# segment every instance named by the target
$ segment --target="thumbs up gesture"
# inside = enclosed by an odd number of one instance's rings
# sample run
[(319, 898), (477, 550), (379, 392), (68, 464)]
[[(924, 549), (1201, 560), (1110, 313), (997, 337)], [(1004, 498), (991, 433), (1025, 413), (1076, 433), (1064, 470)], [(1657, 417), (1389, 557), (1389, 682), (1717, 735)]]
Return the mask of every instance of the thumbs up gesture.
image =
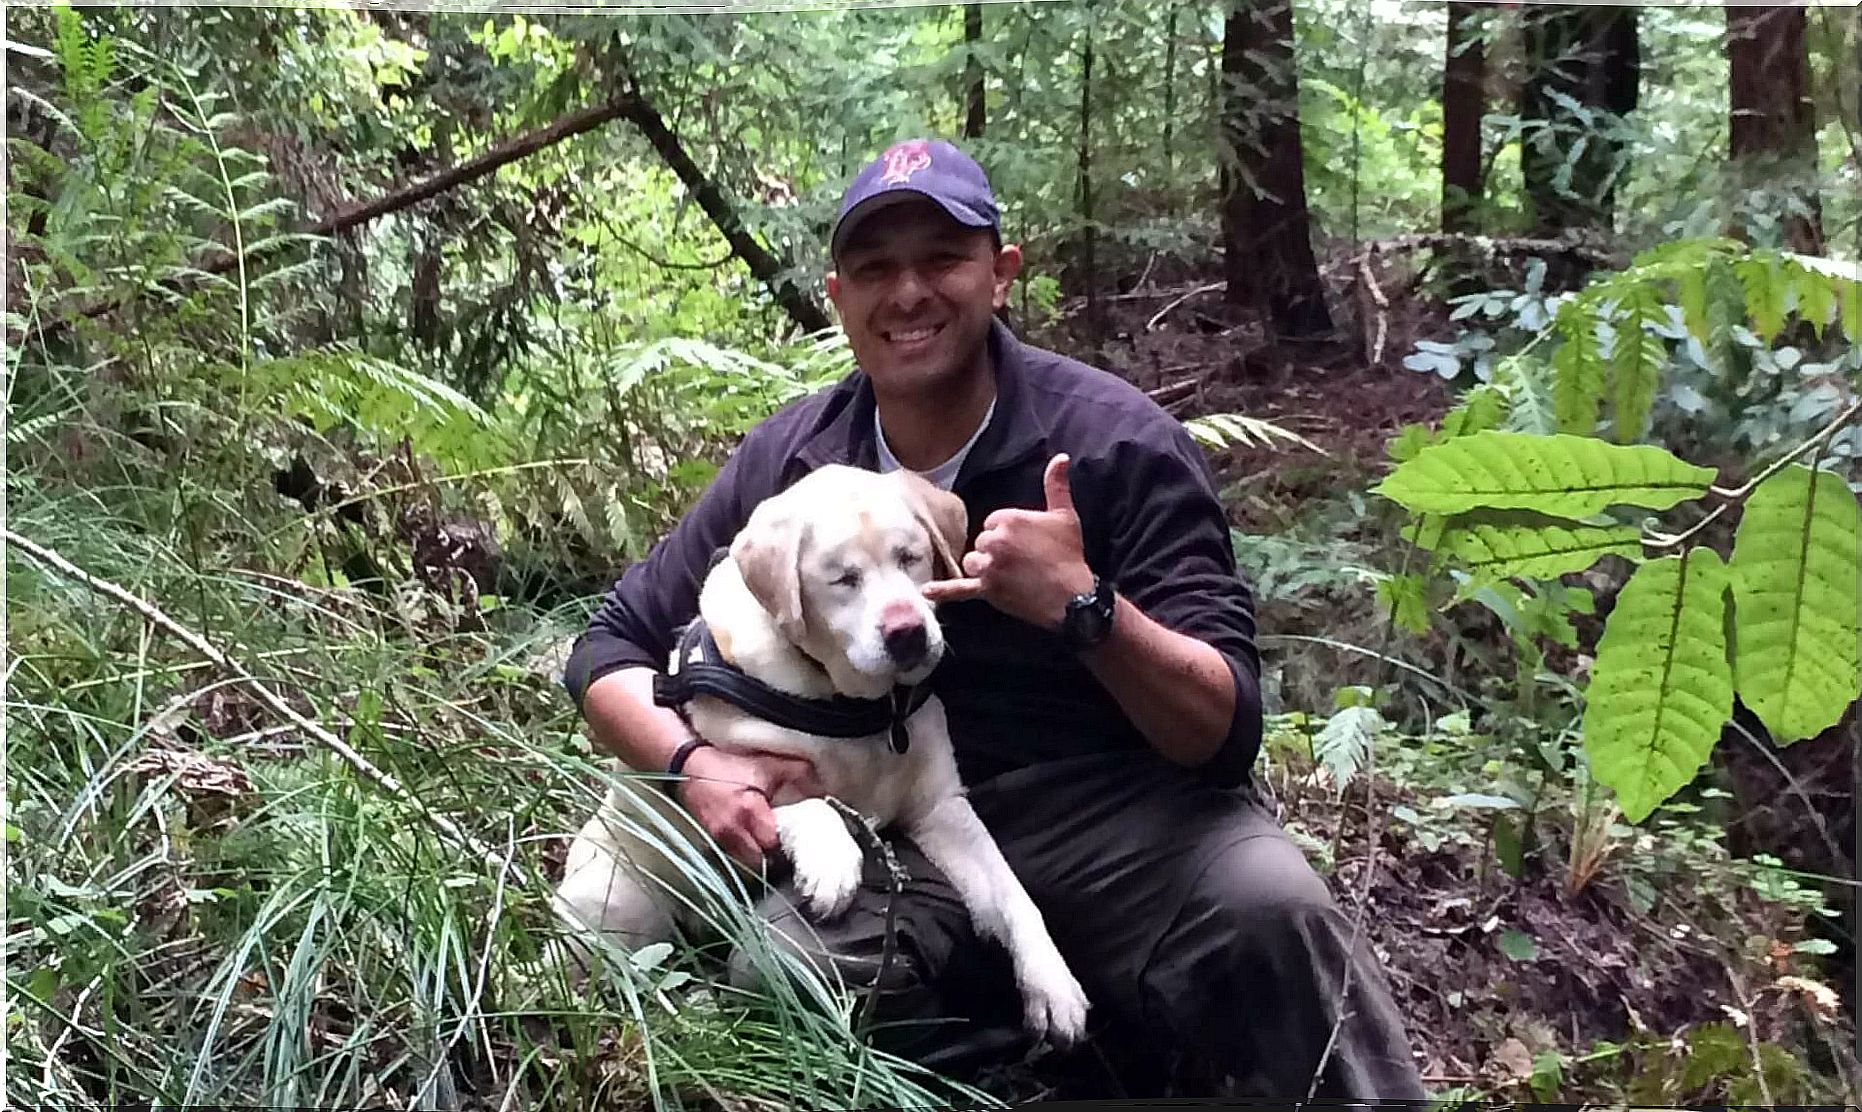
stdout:
[(1093, 575), (1085, 560), (1079, 520), (1074, 508), (1069, 479), (1069, 457), (1063, 453), (1051, 458), (1044, 474), (1045, 510), (1001, 509), (987, 516), (972, 550), (960, 561), (966, 577), (928, 583), (921, 593), (933, 602), (982, 598), (1003, 611), (1046, 630), (1059, 630), (1070, 598), (1093, 589)]

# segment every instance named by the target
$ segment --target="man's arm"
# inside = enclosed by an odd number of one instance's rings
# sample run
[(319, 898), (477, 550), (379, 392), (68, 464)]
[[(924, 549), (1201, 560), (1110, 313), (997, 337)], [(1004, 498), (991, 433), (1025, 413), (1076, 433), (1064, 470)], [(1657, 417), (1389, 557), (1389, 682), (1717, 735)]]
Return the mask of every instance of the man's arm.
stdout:
[[(1252, 764), (1259, 745), (1258, 664), (1252, 647), (1252, 615), (1248, 600), (1223, 549), (1227, 534), (1212, 494), (1197, 485), (1182, 463), (1162, 453), (1150, 462), (1161, 473), (1135, 485), (1155, 504), (1126, 516), (1125, 533), (1111, 542), (1122, 550), (1143, 552), (1135, 567), (1125, 567), (1111, 634), (1080, 657), (1155, 748), (1175, 763), (1209, 770), (1225, 781), (1239, 782)], [(963, 565), (967, 578), (928, 585), (926, 595), (937, 601), (979, 597), (1040, 628), (1058, 632), (1069, 599), (1091, 591), (1093, 578), (1072, 497), (1068, 460), (1063, 454), (1050, 461), (1045, 477), (1045, 510), (1004, 510), (990, 515)], [(1150, 612), (1137, 599), (1152, 600), (1156, 613)]]
[[(729, 541), (775, 477), (756, 457), (758, 442), (754, 430), (679, 524), (615, 584), (578, 641), (564, 670), (564, 684), (579, 706), (593, 743), (639, 773), (664, 773), (677, 748), (695, 735), (677, 713), (653, 702), (653, 677), (666, 668), (676, 629), (696, 615), (698, 593), (714, 552)], [(702, 747), (688, 757), (675, 796), (732, 856), (754, 868), (777, 843), (769, 798), (786, 785), (805, 795), (822, 794), (807, 763), (768, 757), (744, 757)]]

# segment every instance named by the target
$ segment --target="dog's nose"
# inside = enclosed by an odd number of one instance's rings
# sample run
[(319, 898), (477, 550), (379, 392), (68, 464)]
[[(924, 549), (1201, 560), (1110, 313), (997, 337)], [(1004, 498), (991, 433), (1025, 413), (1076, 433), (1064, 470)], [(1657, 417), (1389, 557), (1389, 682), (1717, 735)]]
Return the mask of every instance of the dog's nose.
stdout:
[(922, 622), (914, 621), (905, 624), (890, 625), (882, 630), (883, 643), (888, 654), (898, 665), (909, 667), (923, 661), (928, 652), (929, 642), (927, 629)]

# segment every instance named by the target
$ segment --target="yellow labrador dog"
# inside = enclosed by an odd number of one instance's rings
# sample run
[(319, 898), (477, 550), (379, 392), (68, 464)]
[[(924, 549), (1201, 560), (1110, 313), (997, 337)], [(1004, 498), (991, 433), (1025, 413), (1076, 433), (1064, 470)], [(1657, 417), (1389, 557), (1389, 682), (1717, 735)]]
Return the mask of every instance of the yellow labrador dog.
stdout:
[[(1011, 954), (1030, 1034), (1067, 1046), (1083, 1035), (1089, 1004), (1035, 907), (962, 792), (942, 705), (923, 685), (943, 656), (944, 642), (932, 608), (919, 589), (937, 574), (955, 575), (968, 524), (961, 500), (908, 472), (879, 473), (834, 464), (817, 470), (759, 505), (701, 587), (698, 618), (673, 655), (660, 702), (678, 702), (698, 735), (726, 750), (800, 757), (812, 762), (826, 791), (876, 823), (902, 830), (947, 877), (982, 935), (1003, 944)], [(696, 897), (662, 854), (607, 817), (644, 806), (675, 814), (668, 793), (614, 789), (572, 844), (554, 904), (572, 928), (602, 932), (629, 949), (672, 937), (683, 905), (667, 889)], [(840, 814), (825, 799), (772, 799), (782, 852), (792, 865), (795, 886), (811, 914), (829, 919), (847, 909), (862, 879), (863, 853)], [(776, 723), (798, 700), (818, 714), (814, 731)], [(747, 678), (754, 698), (728, 697)]]

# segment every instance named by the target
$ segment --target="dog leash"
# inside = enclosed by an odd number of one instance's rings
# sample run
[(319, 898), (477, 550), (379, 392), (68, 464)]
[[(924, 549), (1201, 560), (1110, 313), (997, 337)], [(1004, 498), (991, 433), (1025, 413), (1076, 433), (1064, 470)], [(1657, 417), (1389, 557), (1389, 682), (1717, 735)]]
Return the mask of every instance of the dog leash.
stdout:
[[(903, 755), (910, 743), (905, 723), (933, 694), (929, 682), (897, 686), (885, 697), (866, 699), (836, 695), (827, 699), (805, 698), (775, 689), (727, 663), (703, 619), (695, 618), (682, 633), (677, 652), (678, 672), (654, 676), (655, 704), (672, 708), (685, 715), (685, 705), (699, 694), (714, 696), (775, 725), (807, 733), (845, 739), (868, 737), (885, 731), (891, 752)], [(699, 659), (691, 659), (695, 649)]]

